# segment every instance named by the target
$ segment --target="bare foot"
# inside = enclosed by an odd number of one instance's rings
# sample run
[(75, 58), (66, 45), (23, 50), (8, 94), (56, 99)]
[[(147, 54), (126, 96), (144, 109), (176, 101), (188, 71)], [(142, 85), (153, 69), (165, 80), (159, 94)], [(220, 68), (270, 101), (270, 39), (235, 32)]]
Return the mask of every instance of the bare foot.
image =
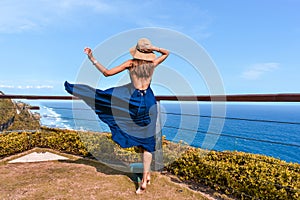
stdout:
[(143, 194), (145, 192), (146, 188), (144, 188), (141, 186), (136, 190), (136, 194)]
[(146, 181), (146, 182), (142, 180), (141, 184), (137, 190), (136, 189), (136, 194), (143, 194), (146, 190), (146, 186), (148, 181)]

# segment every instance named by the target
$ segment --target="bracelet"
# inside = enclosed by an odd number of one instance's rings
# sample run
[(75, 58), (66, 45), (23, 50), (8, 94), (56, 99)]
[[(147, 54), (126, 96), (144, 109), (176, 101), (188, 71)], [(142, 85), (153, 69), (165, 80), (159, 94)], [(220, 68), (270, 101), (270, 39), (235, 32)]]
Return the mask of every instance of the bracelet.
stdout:
[(99, 62), (96, 60), (92, 61), (93, 64), (95, 65)]

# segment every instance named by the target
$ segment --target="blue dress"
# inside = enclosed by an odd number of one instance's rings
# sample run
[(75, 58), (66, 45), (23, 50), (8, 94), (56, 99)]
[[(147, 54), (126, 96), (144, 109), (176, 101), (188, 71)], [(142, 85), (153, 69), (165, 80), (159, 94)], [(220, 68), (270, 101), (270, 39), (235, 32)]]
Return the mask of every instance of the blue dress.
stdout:
[(91, 107), (102, 121), (108, 125), (111, 131), (113, 140), (123, 148), (133, 147), (134, 146), (141, 147), (150, 152), (155, 152), (155, 137), (157, 113), (156, 100), (150, 85), (147, 90), (138, 90), (130, 83), (119, 87), (115, 87), (104, 90), (96, 89), (84, 84), (71, 84), (66, 81), (64, 85), (67, 92), (83, 100), (87, 105)]

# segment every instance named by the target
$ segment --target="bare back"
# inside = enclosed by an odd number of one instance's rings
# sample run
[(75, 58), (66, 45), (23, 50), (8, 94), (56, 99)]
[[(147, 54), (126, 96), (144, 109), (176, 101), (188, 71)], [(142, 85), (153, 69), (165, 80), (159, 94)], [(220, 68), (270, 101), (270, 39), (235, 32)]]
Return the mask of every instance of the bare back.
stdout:
[(144, 90), (148, 88), (151, 82), (153, 74), (155, 67), (154, 63), (152, 61), (148, 61), (142, 60), (134, 59), (133, 58), (131, 67), (129, 69), (130, 77), (133, 84), (135, 88), (140, 90)]

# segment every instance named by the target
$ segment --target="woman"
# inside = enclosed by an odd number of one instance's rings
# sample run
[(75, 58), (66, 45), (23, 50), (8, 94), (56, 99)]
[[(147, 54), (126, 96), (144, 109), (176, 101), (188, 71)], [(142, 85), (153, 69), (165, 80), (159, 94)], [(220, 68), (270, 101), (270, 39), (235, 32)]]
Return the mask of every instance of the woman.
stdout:
[[(112, 139), (122, 147), (125, 148), (135, 146), (143, 148), (143, 178), (139, 187), (135, 193), (139, 194), (143, 193), (150, 182), (150, 169), (152, 158), (151, 152), (155, 152), (155, 142), (156, 108), (156, 101), (150, 85), (155, 68), (168, 57), (169, 51), (158, 47), (152, 46), (150, 41), (146, 38), (141, 38), (136, 45), (129, 50), (133, 58), (111, 69), (107, 69), (99, 62), (95, 59), (90, 48), (85, 48), (84, 51), (87, 55), (89, 59), (104, 76), (112, 76), (125, 70), (129, 71), (131, 83), (119, 87), (115, 87), (105, 90), (95, 89), (87, 85), (79, 84), (71, 84), (65, 81), (65, 89), (70, 93), (82, 99), (94, 110), (101, 120), (109, 126), (112, 134)], [(153, 51), (159, 52), (161, 55), (157, 58)]]

